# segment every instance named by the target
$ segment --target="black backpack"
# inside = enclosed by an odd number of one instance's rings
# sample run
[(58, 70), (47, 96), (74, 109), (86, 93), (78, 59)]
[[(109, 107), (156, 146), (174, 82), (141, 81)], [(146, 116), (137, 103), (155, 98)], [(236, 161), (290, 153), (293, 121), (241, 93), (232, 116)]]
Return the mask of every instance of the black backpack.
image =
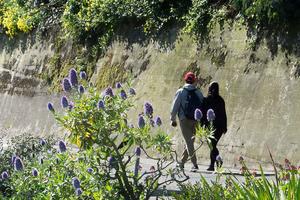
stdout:
[(196, 90), (198, 89), (188, 90), (185, 88), (183, 89), (187, 91), (187, 93), (186, 102), (184, 106), (183, 104), (183, 109), (185, 117), (188, 119), (195, 120), (194, 115), (194, 113), (197, 108), (200, 109), (201, 109), (202, 105), (202, 103), (199, 97), (196, 93)]

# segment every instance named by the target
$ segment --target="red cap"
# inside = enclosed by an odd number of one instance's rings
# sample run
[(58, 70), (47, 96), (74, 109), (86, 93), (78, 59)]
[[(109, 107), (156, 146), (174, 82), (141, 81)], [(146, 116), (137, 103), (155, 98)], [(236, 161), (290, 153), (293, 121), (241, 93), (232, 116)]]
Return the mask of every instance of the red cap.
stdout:
[(195, 74), (191, 72), (187, 72), (184, 77), (184, 80), (189, 83), (191, 83), (191, 84), (195, 82), (196, 78)]

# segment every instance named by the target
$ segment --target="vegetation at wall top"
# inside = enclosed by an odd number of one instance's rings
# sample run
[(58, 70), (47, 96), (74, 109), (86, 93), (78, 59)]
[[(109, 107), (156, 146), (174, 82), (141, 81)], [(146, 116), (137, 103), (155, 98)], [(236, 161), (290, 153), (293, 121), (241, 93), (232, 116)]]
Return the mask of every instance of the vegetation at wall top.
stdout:
[(297, 22), (300, 16), (300, 3), (296, 1), (272, 0), (188, 0), (184, 1), (178, 0), (84, 0), (80, 1), (72, 0), (0, 0), (0, 26), (6, 34), (12, 37), (19, 32), (28, 32), (42, 25), (52, 14), (59, 15), (58, 19), (66, 33), (71, 36), (83, 41), (96, 37), (98, 37), (100, 43), (105, 43), (121, 24), (130, 22), (134, 22), (136, 26), (142, 28), (145, 33), (150, 34), (157, 33), (172, 22), (180, 23), (184, 24), (186, 31), (200, 37), (202, 39), (209, 31), (212, 24), (217, 21), (220, 22), (230, 19), (235, 20), (242, 19), (243, 22), (256, 29), (286, 29)]

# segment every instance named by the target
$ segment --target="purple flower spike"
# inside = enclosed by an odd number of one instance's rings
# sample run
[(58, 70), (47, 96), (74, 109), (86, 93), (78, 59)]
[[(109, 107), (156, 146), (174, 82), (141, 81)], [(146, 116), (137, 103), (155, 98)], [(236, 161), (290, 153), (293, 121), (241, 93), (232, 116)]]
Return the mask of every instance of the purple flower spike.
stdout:
[(162, 125), (162, 121), (160, 117), (158, 115), (155, 119), (155, 125), (157, 126), (161, 126)]
[(97, 104), (97, 108), (100, 109), (104, 109), (105, 107), (104, 101), (103, 100), (99, 100), (99, 102)]
[(123, 100), (127, 99), (127, 95), (125, 91), (123, 90), (121, 90), (120, 95), (120, 96)]
[(54, 108), (52, 103), (49, 102), (47, 105), (48, 110), (52, 112), (55, 112)]
[(61, 153), (65, 152), (66, 150), (66, 146), (65, 142), (61, 140), (60, 142), (59, 140), (59, 144), (57, 145), (59, 145), (59, 149)]
[(82, 71), (80, 73), (80, 78), (85, 80), (87, 77), (86, 72)]
[(40, 140), (40, 145), (44, 146), (46, 143), (47, 142), (43, 139)]
[(68, 106), (70, 111), (71, 110), (74, 108), (74, 102), (70, 101)]
[(135, 89), (131, 88), (129, 90), (129, 94), (133, 96), (134, 95), (136, 95), (136, 93)]
[(71, 85), (70, 80), (68, 78), (64, 78), (62, 84), (63, 90), (66, 92), (70, 92), (72, 88)]
[(203, 116), (203, 115), (200, 109), (197, 108), (194, 113), (194, 118), (196, 121), (200, 121)]
[(8, 179), (9, 176), (7, 171), (3, 171), (5, 172), (2, 172), (1, 177), (3, 180)]
[(91, 172), (92, 174), (94, 170), (92, 168), (88, 168), (87, 171), (87, 172), (91, 174)]
[(75, 193), (77, 196), (80, 196), (83, 192), (81, 188), (76, 188)]
[(63, 96), (61, 99), (61, 104), (63, 108), (67, 108), (69, 105), (69, 104), (68, 100), (66, 96)]
[(83, 86), (81, 84), (78, 89), (79, 93), (83, 94), (85, 90)]
[(113, 97), (114, 96), (113, 91), (111, 87), (107, 87), (109, 88), (106, 88), (105, 93), (104, 91), (105, 96), (109, 96)]
[(32, 175), (36, 177), (38, 176), (38, 171), (35, 167), (32, 171)]
[(69, 76), (70, 82), (73, 87), (76, 87), (78, 84), (77, 72), (76, 71), (73, 67), (69, 72)]
[(117, 82), (116, 84), (116, 88), (120, 89), (121, 87), (122, 89), (122, 86), (120, 82)]
[(151, 104), (148, 102), (147, 101), (144, 105), (144, 112), (147, 116), (152, 117), (153, 112), (153, 108)]
[(75, 189), (80, 188), (80, 182), (78, 178), (77, 177), (73, 177), (75, 178), (72, 178), (72, 184)]
[(20, 171), (24, 169), (24, 166), (22, 160), (18, 157), (16, 157), (14, 161), (14, 168), (16, 171)]
[(138, 158), (141, 154), (141, 148), (140, 147), (136, 147), (135, 152), (136, 156), (138, 156)]
[(215, 120), (216, 117), (213, 109), (209, 109), (207, 112), (207, 119), (209, 122), (213, 122), (211, 121)]
[(140, 115), (138, 119), (138, 127), (140, 128), (144, 128), (145, 126), (145, 122), (144, 117)]
[(15, 154), (13, 157), (12, 155), (11, 162), (12, 167), (13, 166), (16, 158), (17, 156)]

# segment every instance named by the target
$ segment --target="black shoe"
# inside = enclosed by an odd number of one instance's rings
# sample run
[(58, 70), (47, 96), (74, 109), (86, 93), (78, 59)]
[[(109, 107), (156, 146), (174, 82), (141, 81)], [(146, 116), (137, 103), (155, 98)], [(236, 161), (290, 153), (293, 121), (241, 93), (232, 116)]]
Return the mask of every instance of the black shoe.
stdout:
[(196, 172), (199, 168), (198, 165), (194, 165), (191, 169), (190, 171), (192, 172)]
[(206, 170), (209, 171), (215, 171), (214, 167), (212, 166), (208, 166), (210, 167)]

